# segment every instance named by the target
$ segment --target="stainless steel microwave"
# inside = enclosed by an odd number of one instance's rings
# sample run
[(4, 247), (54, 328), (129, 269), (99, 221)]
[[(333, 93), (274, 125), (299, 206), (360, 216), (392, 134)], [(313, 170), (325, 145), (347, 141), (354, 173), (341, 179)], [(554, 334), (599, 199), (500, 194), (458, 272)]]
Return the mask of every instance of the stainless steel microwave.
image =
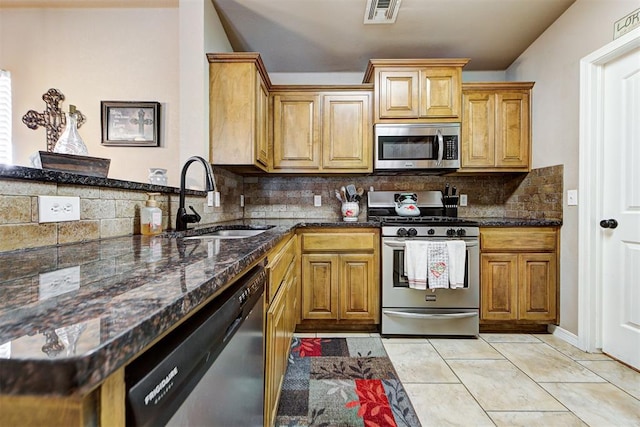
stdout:
[(379, 170), (430, 170), (446, 172), (460, 168), (460, 123), (423, 124), (378, 124), (374, 125), (375, 150), (374, 169)]

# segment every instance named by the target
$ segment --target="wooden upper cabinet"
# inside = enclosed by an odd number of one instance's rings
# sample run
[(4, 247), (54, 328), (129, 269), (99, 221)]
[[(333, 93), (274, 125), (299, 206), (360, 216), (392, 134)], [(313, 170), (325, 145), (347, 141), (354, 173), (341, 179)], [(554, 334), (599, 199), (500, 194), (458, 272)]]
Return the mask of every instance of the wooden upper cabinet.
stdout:
[(363, 79), (365, 83), (374, 83), (375, 102), (374, 107), (374, 123), (390, 123), (423, 122), (451, 122), (460, 121), (461, 111), (461, 97), (462, 67), (467, 63), (469, 59), (407, 59), (403, 60), (383, 59), (371, 59)]
[(343, 94), (326, 94), (322, 96), (322, 104), (323, 108), (322, 117), (322, 147), (323, 157), (322, 170), (360, 171), (365, 172), (371, 170), (372, 142), (370, 111), (371, 99), (371, 94), (345, 93)]
[(462, 155), (460, 172), (468, 172), (479, 171), (526, 172), (530, 170), (531, 137), (530, 122), (530, 100), (533, 83), (527, 82), (500, 82), (496, 83), (463, 83), (463, 107), (461, 136), (462, 140)]
[(273, 152), (274, 156), (273, 165), (273, 170), (292, 169), (319, 170), (321, 164), (319, 139), (320, 135), (320, 117), (319, 98), (318, 94), (282, 93), (275, 93), (273, 97)]
[(270, 82), (259, 53), (216, 53), (207, 55), (209, 62), (210, 116), (210, 162), (215, 165), (222, 165), (228, 167), (257, 168), (267, 171), (270, 165), (270, 159), (268, 139), (268, 97)]
[(461, 113), (461, 84), (462, 80), (461, 73), (461, 67), (435, 67), (422, 69), (420, 73), (420, 117), (428, 119), (443, 120), (450, 119), (459, 120)]
[(289, 173), (315, 172), (322, 173), (339, 173), (370, 172), (372, 168), (371, 100), (373, 92), (366, 87), (362, 90), (346, 90), (342, 88), (305, 87), (306, 91), (292, 86), (290, 90), (283, 86), (272, 92), (273, 104), (273, 172)]
[(258, 132), (256, 140), (256, 161), (262, 165), (267, 171), (271, 165), (271, 158), (269, 138), (269, 122), (268, 118), (269, 104), (269, 91), (262, 79), (257, 79), (257, 103), (257, 126)]
[(379, 118), (406, 118), (417, 119), (419, 116), (419, 70), (390, 70), (388, 71), (380, 71), (379, 79), (380, 83), (379, 87), (377, 91)]

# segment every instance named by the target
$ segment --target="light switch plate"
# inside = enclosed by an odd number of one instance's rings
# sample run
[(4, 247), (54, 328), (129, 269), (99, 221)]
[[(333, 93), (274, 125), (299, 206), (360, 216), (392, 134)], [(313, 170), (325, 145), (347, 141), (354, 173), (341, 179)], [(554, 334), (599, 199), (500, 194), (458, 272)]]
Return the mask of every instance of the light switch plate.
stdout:
[(220, 207), (221, 203), (220, 198), (220, 192), (216, 192), (218, 191), (214, 192), (214, 206), (216, 207)]
[(209, 207), (213, 207), (214, 205), (214, 193), (213, 191), (209, 191), (207, 194), (207, 206)]
[(240, 195), (240, 207), (244, 207), (245, 205), (245, 199), (244, 195)]
[(41, 223), (71, 221), (80, 220), (80, 198), (76, 196), (38, 196), (38, 222)]
[(319, 207), (322, 206), (321, 195), (314, 195), (314, 205), (315, 207)]
[(578, 194), (577, 189), (573, 189), (571, 190), (567, 190), (567, 205), (570, 206), (576, 206), (578, 203)]

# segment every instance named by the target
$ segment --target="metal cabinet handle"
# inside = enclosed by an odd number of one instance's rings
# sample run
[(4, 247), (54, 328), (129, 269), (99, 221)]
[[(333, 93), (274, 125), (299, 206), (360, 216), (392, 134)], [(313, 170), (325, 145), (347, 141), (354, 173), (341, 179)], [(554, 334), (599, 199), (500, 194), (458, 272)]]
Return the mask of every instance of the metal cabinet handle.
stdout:
[[(384, 244), (385, 245), (389, 247), (396, 248), (405, 248), (405, 245), (403, 241), (385, 241)], [(477, 247), (479, 242), (475, 241), (465, 241), (467, 249), (468, 248)]]
[(617, 228), (618, 224), (618, 222), (614, 219), (604, 219), (600, 221), (600, 226), (603, 228), (608, 228), (613, 229)]
[(412, 318), (435, 319), (467, 318), (476, 317), (479, 315), (475, 312), (460, 313), (438, 314), (417, 313), (407, 312), (403, 312), (388, 310), (383, 310), (383, 314), (395, 317)]

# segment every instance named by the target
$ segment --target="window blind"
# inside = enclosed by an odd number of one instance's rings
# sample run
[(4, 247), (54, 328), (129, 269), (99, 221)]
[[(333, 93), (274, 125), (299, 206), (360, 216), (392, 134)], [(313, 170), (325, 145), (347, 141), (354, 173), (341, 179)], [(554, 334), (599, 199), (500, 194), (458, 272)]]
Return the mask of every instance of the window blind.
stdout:
[(12, 110), (11, 87), (11, 76), (9, 71), (0, 70), (0, 163), (12, 164)]

